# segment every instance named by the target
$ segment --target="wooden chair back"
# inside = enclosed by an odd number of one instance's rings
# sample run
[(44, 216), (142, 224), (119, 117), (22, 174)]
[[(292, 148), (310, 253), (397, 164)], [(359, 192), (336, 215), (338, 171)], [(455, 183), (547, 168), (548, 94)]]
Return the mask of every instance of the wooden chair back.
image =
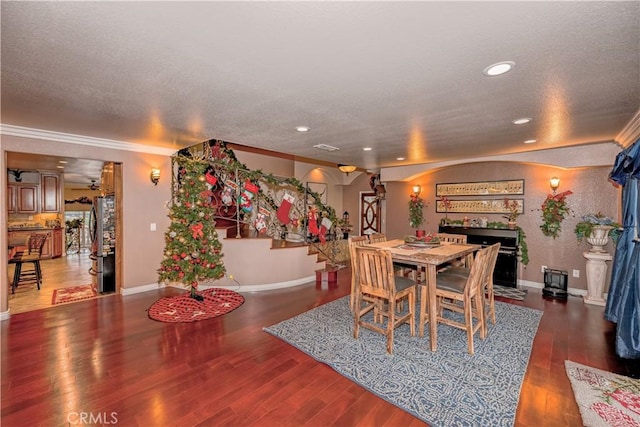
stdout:
[(350, 258), (351, 272), (351, 286), (350, 307), (353, 309), (355, 302), (355, 296), (354, 292), (355, 286), (355, 279), (357, 267), (357, 255), (355, 249), (357, 247), (366, 245), (370, 242), (367, 236), (349, 236), (348, 241), (348, 245)]
[(357, 271), (356, 275), (357, 285), (361, 293), (386, 299), (391, 298), (395, 293), (395, 288), (394, 271), (391, 254), (388, 250), (379, 249), (371, 247), (356, 247), (357, 265)]
[(434, 237), (438, 237), (441, 242), (447, 242), (461, 244), (466, 244), (467, 242), (467, 235), (454, 234), (448, 233), (436, 233)]
[(493, 284), (493, 277), (497, 259), (501, 244), (498, 242), (488, 248), (490, 249), (487, 264), (485, 271), (485, 276), (483, 282), (483, 290), (485, 294), (485, 306), (487, 315), (491, 320), (494, 325), (496, 323)]
[(29, 238), (28, 243), (28, 255), (36, 255), (41, 256), (43, 248), (47, 238), (47, 234), (39, 233), (32, 233)]
[(373, 234), (369, 235), (369, 242), (372, 243), (386, 242), (387, 241), (387, 237), (386, 234), (382, 233), (375, 233), (377, 234)]

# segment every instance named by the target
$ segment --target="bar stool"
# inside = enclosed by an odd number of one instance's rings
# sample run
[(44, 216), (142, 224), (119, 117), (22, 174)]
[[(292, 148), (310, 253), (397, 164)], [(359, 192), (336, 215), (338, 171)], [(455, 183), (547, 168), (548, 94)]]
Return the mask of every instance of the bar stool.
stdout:
[[(15, 264), (14, 274), (12, 284), (12, 293), (15, 293), (16, 288), (20, 282), (36, 282), (38, 291), (40, 288), (42, 276), (40, 263), (43, 247), (47, 238), (47, 234), (37, 233), (32, 233), (29, 237), (27, 245), (27, 252), (19, 253), (9, 260), (9, 264)], [(22, 268), (24, 263), (33, 263), (33, 269), (29, 269), (23, 270)]]

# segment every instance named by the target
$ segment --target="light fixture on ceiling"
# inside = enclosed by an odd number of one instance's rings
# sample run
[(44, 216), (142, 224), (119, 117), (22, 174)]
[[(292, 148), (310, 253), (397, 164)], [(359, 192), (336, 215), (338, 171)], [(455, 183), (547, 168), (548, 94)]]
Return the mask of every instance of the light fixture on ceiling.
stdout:
[(557, 177), (553, 177), (549, 180), (549, 184), (553, 192), (553, 194), (555, 194), (557, 189), (558, 189), (560, 183), (560, 179)]
[(526, 124), (530, 122), (531, 122), (532, 119), (527, 117), (523, 117), (523, 118), (516, 119), (511, 122), (516, 125)]
[(299, 132), (307, 132), (311, 129), (307, 126), (298, 126), (294, 129)]
[(403, 161), (407, 158), (403, 157), (397, 157), (396, 160), (399, 161)]
[(483, 75), (490, 77), (498, 76), (506, 73), (513, 69), (515, 63), (511, 61), (501, 61), (503, 62), (496, 63), (489, 66), (483, 70)]
[(354, 172), (357, 168), (356, 166), (352, 165), (338, 164), (338, 168), (339, 170), (347, 175), (352, 172)]
[(372, 151), (372, 147), (365, 147), (361, 150), (366, 151)]
[(158, 184), (160, 177), (160, 169), (154, 168), (152, 168), (150, 174), (150, 179), (153, 184), (156, 185)]
[(527, 144), (531, 144), (536, 142), (538, 140), (534, 139), (528, 139), (530, 140), (525, 140), (524, 143)]
[(412, 187), (413, 193), (416, 197), (420, 194), (421, 190), (421, 186), (419, 185), (415, 185)]

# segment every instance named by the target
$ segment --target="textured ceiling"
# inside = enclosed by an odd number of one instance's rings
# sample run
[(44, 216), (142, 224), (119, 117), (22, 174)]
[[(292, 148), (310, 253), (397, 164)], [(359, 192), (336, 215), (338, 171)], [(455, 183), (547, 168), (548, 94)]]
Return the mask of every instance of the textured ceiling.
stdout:
[[(626, 2), (1, 2), (1, 122), (6, 124), (180, 149), (206, 139), (217, 139), (337, 163), (349, 163), (368, 168), (442, 161), (615, 140), (640, 107), (640, 1)], [(513, 71), (500, 77), (483, 77), (482, 70), (490, 64), (507, 60), (517, 63)], [(523, 116), (534, 119), (529, 125), (515, 126), (510, 121)], [(327, 144), (341, 149), (330, 153), (312, 148), (316, 144)], [(311, 131), (301, 134), (293, 129), (298, 125), (310, 125)], [(535, 144), (522, 144), (533, 137)]]

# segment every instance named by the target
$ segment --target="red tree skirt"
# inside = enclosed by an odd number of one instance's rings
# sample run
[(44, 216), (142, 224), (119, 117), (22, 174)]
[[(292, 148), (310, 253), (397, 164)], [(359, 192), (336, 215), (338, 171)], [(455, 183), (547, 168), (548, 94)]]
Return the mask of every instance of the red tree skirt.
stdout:
[(190, 297), (190, 292), (178, 296), (164, 297), (155, 302), (148, 310), (151, 319), (163, 322), (191, 322), (213, 318), (230, 312), (234, 310), (244, 303), (244, 297), (238, 293), (233, 291), (219, 288), (211, 288), (197, 293), (204, 298), (202, 302)]

